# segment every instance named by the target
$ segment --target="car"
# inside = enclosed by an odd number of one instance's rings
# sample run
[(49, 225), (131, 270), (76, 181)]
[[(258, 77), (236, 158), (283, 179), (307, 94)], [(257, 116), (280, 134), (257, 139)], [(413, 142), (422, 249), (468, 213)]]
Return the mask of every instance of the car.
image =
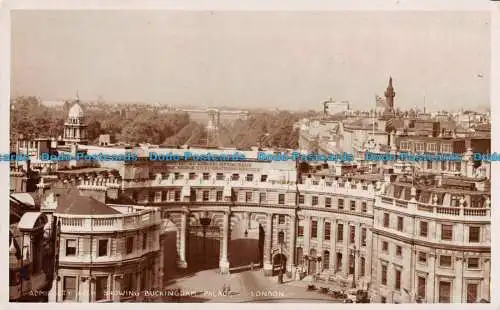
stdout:
[(355, 303), (357, 300), (357, 289), (351, 289), (346, 292), (346, 300), (350, 300), (351, 301), (347, 303)]

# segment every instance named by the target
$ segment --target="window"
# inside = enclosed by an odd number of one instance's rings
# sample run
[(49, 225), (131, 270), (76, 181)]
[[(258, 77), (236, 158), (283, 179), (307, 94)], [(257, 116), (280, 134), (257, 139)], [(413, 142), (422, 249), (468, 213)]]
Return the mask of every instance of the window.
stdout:
[(401, 272), (400, 270), (396, 270), (395, 273), (395, 289), (397, 290), (401, 290)]
[(403, 151), (409, 151), (410, 149), (410, 145), (407, 141), (404, 141), (400, 142), (400, 150)]
[(246, 192), (245, 197), (245, 201), (247, 202), (251, 202), (252, 200), (252, 192)]
[(311, 226), (311, 238), (317, 238), (317, 230), (318, 222), (314, 220), (313, 219)]
[(235, 173), (233, 175), (232, 173), (231, 180), (234, 181), (238, 181), (239, 179), (239, 174)]
[(126, 242), (126, 253), (129, 254), (133, 252), (133, 244), (134, 238), (132, 237), (127, 237)]
[(189, 180), (195, 180), (197, 176), (196, 173), (192, 172), (190, 172), (188, 178), (189, 176)]
[(150, 202), (154, 202), (155, 196), (155, 192), (149, 192), (149, 194), (148, 201)]
[(350, 202), (350, 211), (356, 211), (356, 202), (352, 200)]
[(216, 194), (216, 200), (218, 201), (222, 201), (223, 199), (223, 191), (217, 191)]
[(202, 174), (203, 178), (203, 180), (209, 180), (210, 178), (210, 173), (205, 172), (205, 173)]
[(423, 237), (427, 237), (428, 235), (428, 223), (426, 222), (421, 221), (420, 224), (420, 236)]
[(337, 255), (336, 260), (336, 271), (340, 271), (342, 268), (342, 253), (338, 252), (337, 251), (336, 257)]
[(323, 253), (323, 270), (329, 270), (330, 252), (325, 250)]
[(439, 303), (450, 303), (451, 291), (451, 282), (440, 281), (439, 284)]
[(384, 213), (383, 218), (383, 227), (384, 227), (388, 228), (389, 226), (390, 218), (388, 213)]
[(303, 237), (302, 236), (304, 235), (304, 227), (300, 225), (299, 224), (297, 231), (297, 236)]
[(331, 199), (330, 197), (326, 197), (325, 200), (325, 208), (331, 208)]
[(160, 192), (162, 193), (161, 196), (161, 201), (167, 201), (167, 193), (169, 192), (165, 191)]
[(427, 261), (427, 254), (424, 252), (418, 252), (418, 261), (421, 263), (426, 263)]
[(471, 269), (478, 269), (479, 267), (479, 258), (471, 257), (472, 258), (468, 258), (468, 268)]
[(351, 244), (355, 243), (355, 226), (352, 226), (352, 225), (348, 228), (350, 229), (349, 233), (350, 237), (350, 242)]
[(469, 227), (469, 242), (474, 243), (476, 243), (480, 241), (480, 227), (475, 226), (473, 227)]
[(440, 258), (440, 263), (439, 263), (441, 267), (451, 267), (452, 263), (452, 258), (451, 256), (441, 255)]
[(450, 205), (454, 207), (459, 207), (460, 202), (460, 198), (456, 195), (452, 195), (450, 199)]
[(452, 153), (452, 148), (451, 144), (442, 144), (441, 147), (441, 152), (444, 153)]
[(386, 265), (382, 265), (381, 270), (381, 284), (383, 285), (387, 285), (387, 267)]
[(427, 143), (427, 152), (433, 153), (437, 152), (437, 147), (436, 143)]
[(403, 230), (403, 226), (404, 220), (403, 222), (403, 217), (398, 216), (397, 221), (397, 230), (402, 232)]
[(259, 199), (260, 203), (262, 203), (266, 201), (266, 194), (265, 192), (261, 192), (259, 195)]
[(448, 225), (442, 224), (441, 227), (441, 240), (452, 240), (453, 236), (453, 227), (452, 225)]
[(279, 215), (278, 218), (278, 224), (285, 224), (285, 215)]
[(424, 277), (419, 276), (418, 278), (417, 285), (418, 285), (417, 290), (417, 297), (423, 300), (424, 298), (425, 300), (426, 292), (426, 278)]
[(314, 206), (318, 205), (318, 196), (312, 196), (312, 205)]
[(222, 173), (217, 173), (216, 176), (216, 180), (220, 180), (218, 181), (224, 180), (224, 174)]
[(280, 204), (284, 204), (285, 202), (285, 194), (279, 194), (278, 201), (279, 199), (278, 203)]
[(441, 169), (442, 171), (446, 171), (447, 169), (447, 165), (446, 161), (441, 161)]
[(400, 246), (396, 246), (396, 255), (398, 256), (402, 256), (402, 247)]
[(305, 199), (304, 195), (299, 195), (299, 204), (304, 204), (305, 200)]
[(382, 251), (388, 252), (386, 251), (388, 251), (388, 242), (386, 241), (382, 241)]
[(161, 202), (162, 196), (162, 192), (155, 192), (154, 202)]
[[(125, 292), (128, 292), (133, 290), (134, 289), (133, 284), (133, 279), (135, 276), (136, 275), (131, 273), (128, 273), (124, 274), (124, 279), (122, 283), (121, 290)], [(125, 293), (126, 295), (124, 296), (129, 296), (130, 293)]]
[(209, 201), (209, 191), (203, 191), (202, 196), (203, 201)]
[(420, 142), (416, 143), (415, 144), (415, 152), (423, 152), (425, 151), (425, 147), (424, 143)]
[(342, 199), (338, 199), (338, 208), (339, 210), (343, 210), (344, 208), (344, 200)]
[(362, 202), (362, 212), (365, 213), (367, 212), (367, 203), (366, 202)]
[(266, 182), (267, 180), (267, 175), (261, 175), (261, 182)]
[(108, 277), (106, 276), (97, 276), (96, 279), (95, 286), (96, 284), (96, 301), (107, 299), (108, 292), (107, 291)]
[(325, 222), (324, 231), (324, 240), (330, 240), (331, 228), (331, 223), (329, 222)]
[(304, 259), (303, 255), (303, 251), (302, 247), (297, 247), (296, 250), (296, 261), (298, 265), (302, 265)]
[(176, 201), (180, 201), (181, 193), (180, 191), (175, 191), (175, 193), (174, 200)]
[(76, 300), (76, 277), (74, 276), (65, 276), (63, 279), (63, 300), (74, 301)]
[(343, 240), (343, 224), (338, 224), (337, 229), (337, 241), (342, 242)]
[(107, 256), (108, 254), (108, 240), (106, 239), (100, 239), (102, 240), (98, 240), (98, 255), (99, 257), (103, 256)]
[(76, 239), (69, 239), (67, 240), (66, 241), (66, 256), (75, 256), (76, 254), (76, 250), (77, 248), (76, 243)]
[(432, 161), (428, 160), (426, 166), (427, 164), (427, 169), (431, 170), (433, 165)]
[(366, 246), (367, 229), (364, 227), (362, 227), (361, 230), (361, 246)]
[(478, 292), (478, 284), (468, 283), (467, 286), (467, 303), (475, 303), (477, 302)]
[(285, 233), (282, 231), (281, 230), (278, 234), (278, 244), (283, 244), (285, 241)]
[(147, 245), (148, 236), (146, 232), (144, 232), (142, 236), (143, 236), (142, 241), (142, 249), (146, 249)]
[(365, 257), (361, 257), (360, 260), (360, 269), (359, 274), (361, 277), (365, 276)]
[(248, 182), (252, 182), (254, 178), (253, 174), (247, 174), (246, 177), (246, 181)]

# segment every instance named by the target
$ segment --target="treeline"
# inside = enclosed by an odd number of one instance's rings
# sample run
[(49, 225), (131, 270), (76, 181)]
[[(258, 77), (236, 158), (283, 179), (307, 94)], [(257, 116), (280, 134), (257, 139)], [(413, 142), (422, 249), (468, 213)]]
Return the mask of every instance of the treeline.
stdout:
[[(146, 109), (133, 111), (129, 109), (115, 109), (105, 106), (101, 109), (84, 109), (86, 117), (88, 138), (91, 143), (96, 143), (100, 134), (109, 134), (115, 142), (121, 142), (133, 144), (146, 143), (162, 145), (180, 145), (188, 143), (194, 145), (206, 140), (206, 131), (204, 125), (191, 120), (187, 113), (170, 113), (160, 114), (159, 111)], [(223, 146), (243, 148), (248, 148), (252, 146), (294, 148), (298, 147), (298, 131), (292, 127), (304, 114), (281, 111), (277, 112), (265, 112), (253, 113), (248, 119), (220, 125), (220, 141)], [(61, 137), (71, 103), (67, 102), (61, 107), (46, 107), (40, 104), (36, 97), (20, 97), (11, 100), (11, 138), (14, 142), (20, 135), (30, 139), (37, 137)]]

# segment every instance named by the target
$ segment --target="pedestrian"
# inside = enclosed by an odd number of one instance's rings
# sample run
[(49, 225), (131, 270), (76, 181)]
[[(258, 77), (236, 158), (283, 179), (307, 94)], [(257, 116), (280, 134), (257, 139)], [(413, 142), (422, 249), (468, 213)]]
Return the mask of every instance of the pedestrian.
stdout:
[(252, 261), (250, 265), (251, 267), (252, 272), (254, 270), (254, 266)]

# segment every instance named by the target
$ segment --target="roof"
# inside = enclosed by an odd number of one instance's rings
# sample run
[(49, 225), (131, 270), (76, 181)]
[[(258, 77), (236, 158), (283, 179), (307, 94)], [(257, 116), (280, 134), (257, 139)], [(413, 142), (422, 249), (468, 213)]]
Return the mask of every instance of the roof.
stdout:
[(45, 215), (40, 212), (26, 212), (21, 218), (18, 224), (18, 228), (21, 230), (30, 230), (34, 229), (38, 220), (41, 219), (42, 223), (41, 224), (43, 228), (48, 221)]
[(55, 213), (67, 214), (80, 215), (105, 215), (120, 214), (120, 212), (112, 208), (92, 197), (80, 195), (74, 192), (72, 192), (58, 200), (58, 205)]
[(69, 117), (72, 118), (79, 118), (84, 117), (84, 113), (82, 107), (77, 103), (70, 108), (69, 113)]
[(34, 193), (13, 193), (9, 196), (16, 201), (30, 207), (36, 207), (40, 202), (36, 194)]

